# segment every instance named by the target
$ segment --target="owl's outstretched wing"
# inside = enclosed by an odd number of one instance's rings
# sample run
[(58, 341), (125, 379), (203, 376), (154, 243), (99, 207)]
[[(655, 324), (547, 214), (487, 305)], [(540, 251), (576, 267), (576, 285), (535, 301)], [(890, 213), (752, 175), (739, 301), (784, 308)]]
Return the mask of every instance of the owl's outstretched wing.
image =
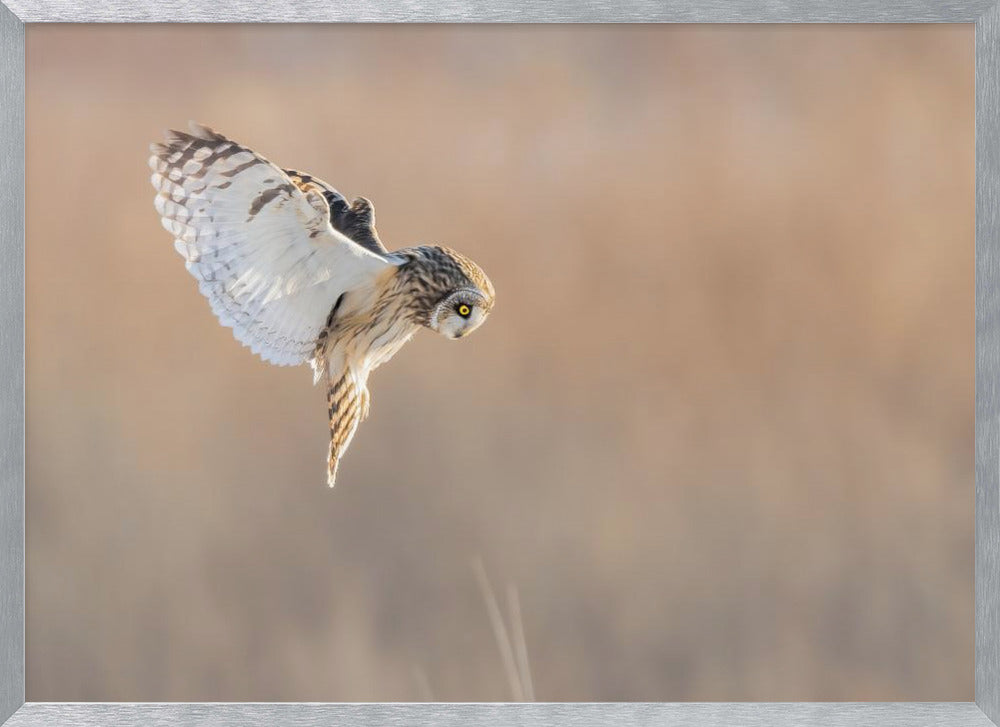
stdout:
[(331, 226), (329, 203), (321, 192), (299, 187), (283, 171), (253, 151), (208, 128), (192, 123), (190, 133), (170, 131), (166, 143), (151, 145), (152, 184), (157, 191), (155, 203), (165, 228), (175, 236), (175, 245), (222, 325), (232, 328), (236, 338), (265, 360), (278, 365), (297, 365), (309, 360), (334, 304), (343, 293), (375, 286), (377, 277), (393, 265), (382, 256), (348, 238)]
[(389, 252), (381, 242), (374, 225), (375, 218), (373, 205), (367, 198), (359, 197), (349, 204), (344, 196), (329, 184), (311, 175), (298, 171), (286, 169), (285, 172), (297, 186), (304, 190), (314, 186), (322, 193), (330, 208), (330, 220), (334, 229), (376, 254), (385, 255)]

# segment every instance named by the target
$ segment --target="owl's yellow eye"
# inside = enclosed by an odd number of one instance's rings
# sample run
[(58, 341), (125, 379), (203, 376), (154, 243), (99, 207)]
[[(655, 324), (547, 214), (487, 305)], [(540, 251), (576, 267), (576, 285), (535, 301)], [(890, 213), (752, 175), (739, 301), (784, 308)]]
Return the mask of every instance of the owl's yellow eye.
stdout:
[(458, 314), (462, 317), (466, 318), (470, 315), (471, 309), (468, 305), (462, 304), (457, 307)]

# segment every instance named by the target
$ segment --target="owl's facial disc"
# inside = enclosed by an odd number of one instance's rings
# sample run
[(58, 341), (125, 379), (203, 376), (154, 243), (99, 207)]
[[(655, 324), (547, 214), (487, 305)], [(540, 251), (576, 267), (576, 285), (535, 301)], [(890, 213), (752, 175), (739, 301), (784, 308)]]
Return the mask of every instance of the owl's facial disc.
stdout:
[(430, 323), (431, 328), (447, 338), (456, 339), (463, 337), (477, 328), (484, 321), (488, 314), (487, 302), (485, 297), (476, 289), (466, 288), (457, 291), (449, 295), (436, 306), (431, 316)]

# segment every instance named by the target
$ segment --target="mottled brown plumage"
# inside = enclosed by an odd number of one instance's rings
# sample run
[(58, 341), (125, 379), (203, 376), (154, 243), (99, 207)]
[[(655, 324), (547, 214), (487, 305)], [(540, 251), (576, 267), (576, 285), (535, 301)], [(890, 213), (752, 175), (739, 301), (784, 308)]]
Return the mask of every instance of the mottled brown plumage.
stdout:
[(175, 246), (222, 324), (232, 328), (236, 338), (264, 359), (277, 365), (311, 364), (315, 381), (326, 380), (330, 433), (327, 482), (333, 486), (340, 460), (369, 409), (368, 375), (388, 360), (423, 326), (455, 340), (478, 328), (494, 307), (494, 287), (479, 266), (457, 252), (440, 246), (418, 246), (390, 252), (380, 242), (374, 224), (374, 209), (369, 199), (357, 198), (351, 204), (331, 186), (306, 173), (278, 168), (256, 153), (203, 126), (192, 124), (190, 133), (168, 132), (166, 144), (152, 144), (150, 162), (156, 204), (165, 228), (175, 236)]

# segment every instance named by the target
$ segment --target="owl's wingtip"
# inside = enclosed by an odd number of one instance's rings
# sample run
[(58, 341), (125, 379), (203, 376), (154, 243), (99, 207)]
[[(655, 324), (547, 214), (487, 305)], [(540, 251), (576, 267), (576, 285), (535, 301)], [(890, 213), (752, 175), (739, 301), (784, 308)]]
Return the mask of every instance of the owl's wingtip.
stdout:
[(220, 141), (225, 138), (209, 126), (194, 120), (188, 120), (189, 133), (196, 138), (211, 141)]

